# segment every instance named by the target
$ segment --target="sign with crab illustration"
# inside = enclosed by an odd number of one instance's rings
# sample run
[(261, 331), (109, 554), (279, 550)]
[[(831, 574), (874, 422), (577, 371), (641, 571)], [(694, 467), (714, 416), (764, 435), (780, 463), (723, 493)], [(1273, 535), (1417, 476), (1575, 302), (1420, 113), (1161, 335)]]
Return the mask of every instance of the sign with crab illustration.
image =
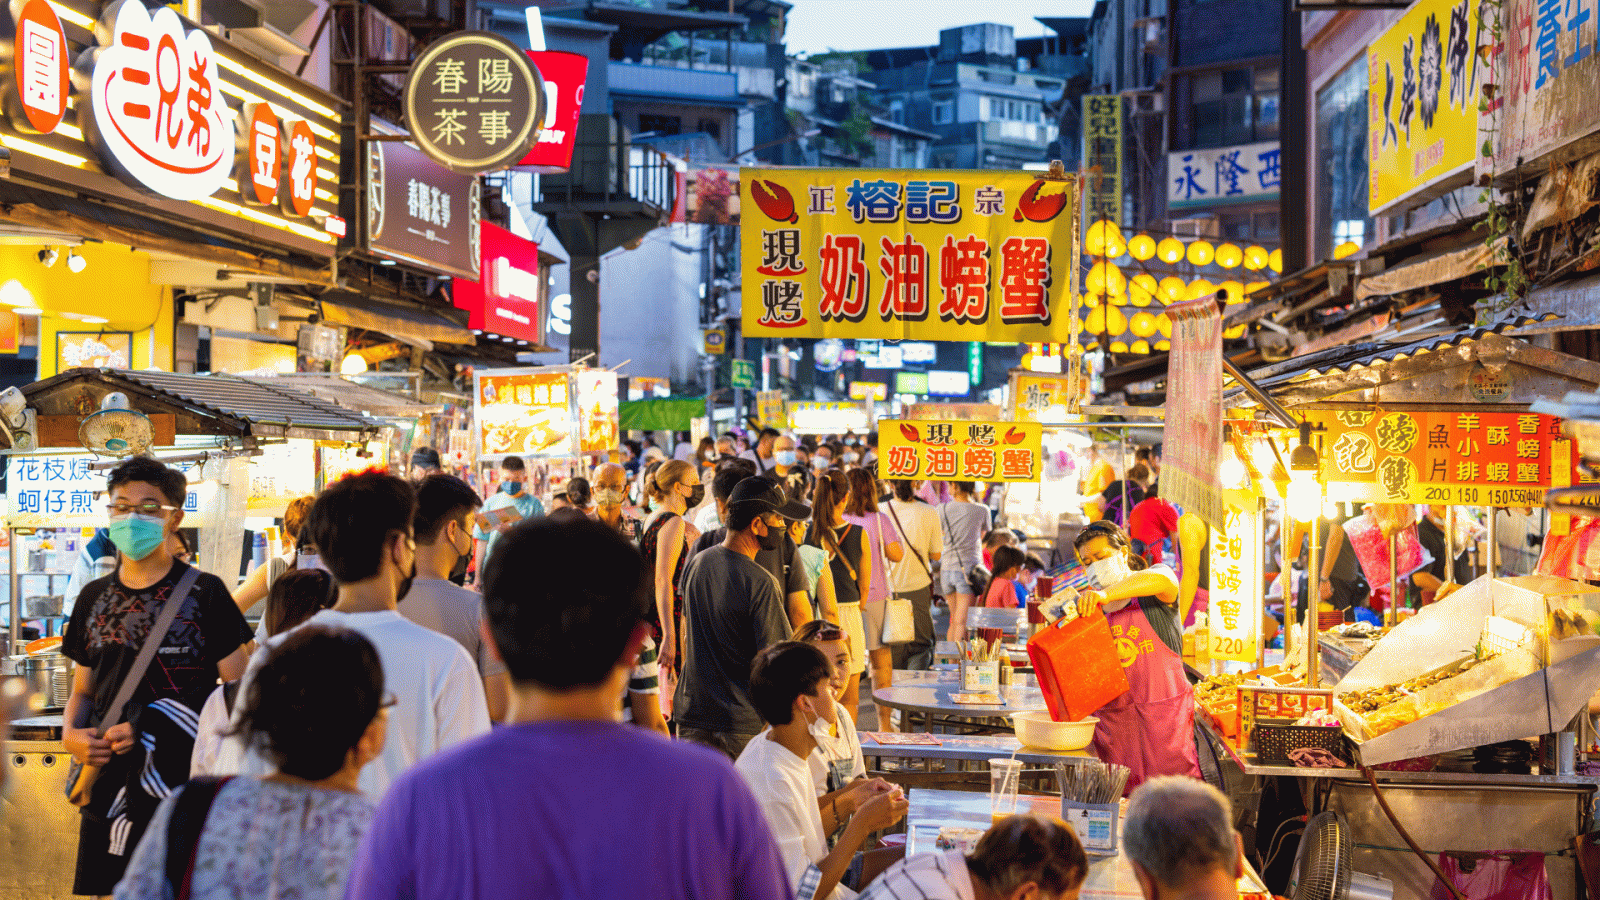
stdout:
[(992, 482), (1039, 482), (1042, 470), (1042, 426), (1033, 422), (977, 422), (926, 420), (882, 420), (878, 423), (879, 477), (887, 479), (917, 479)]

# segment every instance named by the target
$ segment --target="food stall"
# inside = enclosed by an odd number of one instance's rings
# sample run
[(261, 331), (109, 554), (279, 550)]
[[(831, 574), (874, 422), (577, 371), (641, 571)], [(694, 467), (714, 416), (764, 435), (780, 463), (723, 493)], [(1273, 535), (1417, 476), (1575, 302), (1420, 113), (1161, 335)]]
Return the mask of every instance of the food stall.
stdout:
[(796, 401), (787, 403), (788, 429), (799, 435), (843, 435), (849, 432), (864, 434), (872, 428), (872, 420), (866, 404), (854, 402)]
[[(617, 448), (620, 438), (618, 380), (614, 371), (578, 366), (549, 366), (475, 371), (473, 418), (479, 470), (491, 468), (507, 456), (518, 456), (528, 463), (532, 492), (541, 496), (559, 490), (568, 477), (583, 474)], [(489, 473), (480, 471), (485, 486), (493, 481)]]

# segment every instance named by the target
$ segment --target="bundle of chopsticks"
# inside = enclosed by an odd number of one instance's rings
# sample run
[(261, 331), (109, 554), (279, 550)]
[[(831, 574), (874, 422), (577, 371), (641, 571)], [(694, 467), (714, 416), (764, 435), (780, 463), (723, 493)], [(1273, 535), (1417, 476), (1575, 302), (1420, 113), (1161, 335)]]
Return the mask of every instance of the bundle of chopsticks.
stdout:
[(1116, 764), (1109, 764), (1098, 761), (1088, 761), (1075, 764), (1056, 764), (1055, 770), (1062, 797), (1073, 802), (1098, 805), (1117, 803), (1126, 786), (1130, 771), (1128, 767)]

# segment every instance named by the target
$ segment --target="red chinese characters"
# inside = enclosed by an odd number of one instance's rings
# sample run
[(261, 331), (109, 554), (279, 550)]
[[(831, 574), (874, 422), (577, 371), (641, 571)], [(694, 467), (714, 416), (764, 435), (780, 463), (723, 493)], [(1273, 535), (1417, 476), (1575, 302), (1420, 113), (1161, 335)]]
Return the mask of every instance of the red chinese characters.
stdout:
[(990, 266), (989, 243), (970, 234), (964, 239), (959, 241), (947, 235), (940, 252), (940, 276), (941, 298), (938, 309), (938, 317), (944, 321), (979, 323), (988, 321)]
[(199, 29), (186, 32), (177, 14), (165, 6), (150, 14), (137, 0), (119, 0), (104, 7), (99, 26), (112, 37), (95, 60), (91, 84), (92, 115), (87, 118), (86, 133), (110, 170), (137, 186), (174, 199), (195, 200), (211, 195), (227, 181), (234, 156), (234, 119), (227, 106), (209, 36)]
[(907, 446), (897, 446), (889, 448), (887, 458), (888, 473), (890, 477), (909, 478), (917, 476), (919, 469), (919, 459), (915, 448)]
[(880, 239), (879, 269), (885, 277), (881, 298), (878, 305), (879, 318), (920, 321), (926, 318), (928, 311), (928, 253), (926, 247), (907, 236), (898, 243), (883, 235)]
[(953, 478), (957, 477), (960, 455), (955, 448), (943, 446), (929, 447), (926, 452), (926, 468), (925, 477), (932, 478)]
[(284, 171), (288, 182), (280, 192), (280, 207), (285, 214), (303, 218), (311, 214), (318, 182), (316, 146), (315, 137), (307, 121), (295, 119), (283, 121), (282, 144), (286, 163)]
[(867, 267), (864, 243), (859, 235), (830, 235), (824, 236), (820, 252), (819, 282), (822, 295), (819, 304), (819, 316), (825, 321), (840, 321), (859, 322), (865, 318), (870, 288), (870, 273)]
[(1048, 324), (1050, 316), (1048, 290), (1050, 285), (1052, 253), (1049, 241), (1041, 237), (1010, 237), (1001, 244), (1000, 305), (1000, 318), (1007, 324), (1035, 323)]

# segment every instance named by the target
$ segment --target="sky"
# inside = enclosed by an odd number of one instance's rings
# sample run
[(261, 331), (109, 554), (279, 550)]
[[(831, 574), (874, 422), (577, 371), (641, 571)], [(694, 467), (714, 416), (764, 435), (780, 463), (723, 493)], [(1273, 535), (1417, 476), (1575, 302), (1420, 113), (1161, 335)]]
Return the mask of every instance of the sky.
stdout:
[(988, 22), (1012, 25), (1017, 38), (1040, 37), (1048, 32), (1034, 17), (1087, 17), (1093, 9), (1093, 0), (794, 0), (786, 25), (787, 50), (792, 54), (813, 54), (836, 50), (843, 51), (938, 44), (938, 32), (949, 27)]

